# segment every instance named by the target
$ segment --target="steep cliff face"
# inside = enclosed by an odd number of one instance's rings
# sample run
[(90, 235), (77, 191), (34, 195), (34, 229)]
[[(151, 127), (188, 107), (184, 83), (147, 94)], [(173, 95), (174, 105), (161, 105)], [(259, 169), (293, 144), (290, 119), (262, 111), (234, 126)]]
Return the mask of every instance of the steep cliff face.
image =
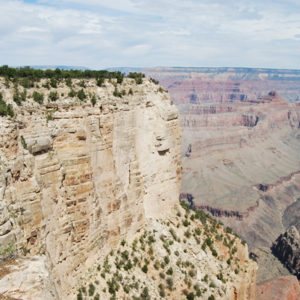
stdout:
[[(98, 87), (95, 80), (86, 80), (84, 91), (88, 98), (96, 98), (95, 106), (70, 95), (71, 90), (63, 82), (55, 89), (46, 89), (45, 79), (35, 87), (27, 90), (27, 100), (19, 107), (13, 102), (14, 88), (4, 87), (4, 79), (0, 80), (0, 90), (6, 103), (12, 103), (17, 117), (1, 117), (0, 148), (1, 167), (0, 188), (0, 233), (1, 255), (9, 257), (20, 256), (17, 260), (7, 261), (2, 264), (3, 271), (0, 275), (0, 294), (23, 299), (73, 299), (81, 286), (82, 281), (109, 252), (120, 244), (120, 240), (132, 241), (141, 230), (161, 230), (156, 220), (172, 220), (180, 209), (178, 204), (181, 176), (181, 136), (177, 111), (167, 93), (161, 91), (158, 86), (147, 80), (138, 85), (131, 79), (125, 79), (121, 85), (112, 80), (105, 82), (102, 87)], [(225, 299), (253, 299), (255, 292), (256, 265), (248, 261), (247, 249), (237, 241), (237, 258), (242, 261), (239, 275), (235, 274), (234, 269), (228, 266), (228, 279), (237, 280), (238, 284), (225, 285), (226, 292), (220, 295)], [(35, 92), (44, 93), (44, 105), (37, 104), (31, 96)], [(73, 79), (72, 89), (79, 93), (82, 83)], [(215, 256), (210, 254), (206, 259), (206, 266), (214, 265)], [(51, 92), (57, 92), (58, 99), (51, 102)], [(225, 267), (227, 263), (221, 262), (215, 272)], [(232, 256), (226, 249), (224, 256)], [(122, 98), (116, 90), (122, 91)]]
[(298, 231), (295, 226), (291, 226), (285, 233), (280, 235), (274, 243), (273, 242), (272, 249), (273, 253), (280, 259), (285, 266), (289, 269), (291, 273), (298, 277), (298, 281), (300, 278), (300, 235)]
[[(95, 93), (101, 98), (94, 107), (87, 103), (78, 103), (67, 97), (41, 107), (29, 100), (20, 108), (14, 108), (19, 111), (15, 120), (1, 118), (1, 193), (1, 245), (5, 246), (12, 242), (17, 249), (23, 249), (30, 254), (45, 253), (49, 259), (51, 272), (55, 280), (58, 293), (65, 300), (71, 295), (75, 280), (88, 267), (95, 257), (117, 243), (121, 237), (132, 235), (144, 225), (145, 217), (163, 217), (168, 215), (177, 204), (180, 185), (180, 145), (181, 139), (176, 109), (170, 102), (168, 95), (159, 93), (156, 86), (148, 82), (138, 86), (128, 79), (121, 87), (128, 91), (132, 87), (134, 95), (121, 98), (113, 97), (114, 86), (109, 83), (103, 88), (98, 88), (92, 80), (84, 92)], [(13, 90), (2, 88), (6, 102), (11, 101)], [(62, 85), (58, 90), (59, 95), (69, 91)], [(47, 95), (47, 89), (34, 89)]]

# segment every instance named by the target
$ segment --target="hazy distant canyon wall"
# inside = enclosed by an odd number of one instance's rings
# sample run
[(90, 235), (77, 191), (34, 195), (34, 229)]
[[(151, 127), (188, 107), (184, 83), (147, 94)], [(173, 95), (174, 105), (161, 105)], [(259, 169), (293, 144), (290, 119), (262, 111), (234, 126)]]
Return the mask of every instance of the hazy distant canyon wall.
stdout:
[[(182, 198), (188, 199), (196, 206), (207, 210), (232, 227), (245, 238), (251, 247), (268, 246), (290, 225), (297, 225), (298, 215), (293, 207), (297, 206), (297, 200), (300, 196), (300, 124), (300, 104), (296, 103), (300, 98), (300, 71), (294, 70), (245, 69), (223, 68), (155, 68), (145, 70), (148, 75), (157, 78), (170, 93), (180, 112), (180, 120), (183, 133), (183, 144), (182, 148), (183, 164)], [(290, 215), (293, 221), (288, 223)], [(285, 101), (282, 96), (291, 101)], [(277, 91), (269, 93), (271, 89)]]

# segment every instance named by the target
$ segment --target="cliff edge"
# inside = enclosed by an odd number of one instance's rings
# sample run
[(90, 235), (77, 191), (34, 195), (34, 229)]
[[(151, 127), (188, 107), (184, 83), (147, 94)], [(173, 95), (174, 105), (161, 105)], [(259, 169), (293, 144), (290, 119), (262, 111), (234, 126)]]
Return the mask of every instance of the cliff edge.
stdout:
[[(134, 79), (126, 78), (120, 82), (108, 78), (99, 86), (95, 79), (82, 80), (73, 79), (67, 83), (62, 80), (53, 88), (51, 80), (43, 79), (26, 89), (1, 77), (0, 82), (1, 100), (13, 108), (14, 113), (0, 118), (1, 129), (0, 138), (0, 233), (1, 257), (0, 294), (9, 297), (27, 299), (74, 299), (83, 278), (115, 247), (119, 247), (121, 240), (133, 241), (138, 232), (147, 228), (155, 229), (158, 225), (146, 225), (157, 220), (172, 219), (180, 209), (178, 200), (180, 191), (181, 171), (181, 136), (177, 111), (166, 92), (150, 80), (143, 79), (138, 85)], [(245, 283), (241, 283), (248, 292), (248, 299), (252, 299), (254, 281), (253, 277)], [(251, 274), (255, 277), (256, 268), (250, 264)], [(16, 102), (20, 94), (22, 102)], [(252, 288), (246, 285), (252, 281)]]

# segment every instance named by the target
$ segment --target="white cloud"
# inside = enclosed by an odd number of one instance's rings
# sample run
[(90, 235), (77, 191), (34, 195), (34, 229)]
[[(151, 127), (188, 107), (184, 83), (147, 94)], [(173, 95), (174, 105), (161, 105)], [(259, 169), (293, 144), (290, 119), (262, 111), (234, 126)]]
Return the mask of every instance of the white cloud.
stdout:
[(252, 1), (236, 0), (185, 0), (117, 0), (113, 1), (101, 0), (40, 0), (35, 4), (17, 0), (6, 1), (0, 0), (0, 64), (61, 64), (84, 65), (91, 67), (128, 66), (180, 65), (193, 66), (248, 66), (300, 68), (300, 6), (296, 0), (291, 0), (284, 2), (277, 0)]

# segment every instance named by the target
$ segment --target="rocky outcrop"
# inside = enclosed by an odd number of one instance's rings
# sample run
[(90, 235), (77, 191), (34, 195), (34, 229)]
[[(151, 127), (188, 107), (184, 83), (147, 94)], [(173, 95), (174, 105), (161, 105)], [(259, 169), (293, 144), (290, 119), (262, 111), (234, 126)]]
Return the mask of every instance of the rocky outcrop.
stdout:
[(0, 267), (2, 271), (0, 275), (0, 299), (19, 299), (26, 300), (39, 299), (48, 300), (57, 299), (57, 296), (54, 284), (51, 277), (45, 256), (34, 256), (30, 258), (18, 258), (17, 260), (0, 263)]
[[(133, 79), (124, 79), (122, 85), (111, 79), (99, 87), (94, 79), (84, 82), (87, 101), (82, 101), (70, 95), (70, 88), (60, 81), (56, 90), (59, 99), (54, 102), (48, 99), (53, 89), (46, 89), (45, 79), (26, 91), (29, 98), (19, 107), (13, 102), (13, 88), (4, 87), (4, 80), (0, 78), (0, 88), (5, 102), (13, 104), (16, 118), (0, 117), (0, 238), (0, 256), (6, 261), (1, 265), (0, 280), (0, 297), (30, 299), (74, 299), (78, 293), (85, 297), (89, 294), (97, 298), (96, 291), (101, 294), (101, 299), (109, 299), (115, 286), (109, 279), (119, 279), (119, 299), (127, 298), (129, 282), (137, 277), (143, 279), (129, 287), (135, 296), (145, 295), (150, 292), (156, 297), (162, 288), (168, 287), (168, 294), (171, 298), (184, 296), (187, 291), (221, 299), (254, 299), (257, 265), (249, 260), (247, 246), (231, 233), (225, 233), (220, 225), (204, 214), (198, 215), (194, 212), (183, 211), (178, 202), (181, 176), (181, 132), (179, 126), (177, 110), (166, 93), (148, 79), (137, 85)], [(153, 264), (158, 258), (163, 269), (169, 255), (172, 263), (172, 271), (168, 266), (166, 282), (157, 290), (155, 284), (163, 279)], [(43, 105), (34, 102), (31, 96), (34, 91), (42, 92), (45, 101)], [(72, 80), (72, 89), (77, 93), (82, 87), (82, 81)], [(136, 254), (139, 265), (133, 256), (137, 238), (142, 244)], [(133, 259), (124, 266), (118, 262), (120, 258), (128, 260), (130, 254)], [(145, 269), (144, 264), (149, 265), (149, 275)], [(147, 237), (147, 246), (141, 242)], [(173, 290), (173, 273), (176, 286)], [(122, 91), (122, 98), (115, 90)], [(97, 103), (88, 103), (93, 98)], [(117, 250), (116, 258), (113, 250)], [(129, 270), (134, 268), (132, 275)]]
[[(238, 299), (242, 300), (255, 299), (256, 281), (256, 275), (257, 264), (249, 260), (247, 248), (236, 236), (227, 232), (214, 220), (202, 213), (186, 210), (179, 208), (176, 214), (169, 219), (159, 220), (150, 219), (133, 241), (124, 240), (108, 255), (99, 261), (82, 280), (82, 286), (78, 290), (78, 297), (83, 297), (91, 291), (92, 295), (98, 295), (100, 299), (130, 299), (135, 297), (145, 299), (193, 299), (197, 298), (204, 299)], [(128, 277), (128, 270), (135, 275)]]
[[(27, 89), (27, 96), (36, 91), (43, 93), (46, 103), (41, 106), (30, 98), (20, 107), (16, 106), (12, 100), (13, 90), (5, 88), (1, 78), (0, 86), (6, 102), (14, 105), (16, 119), (1, 118), (0, 149), (1, 166), (0, 189), (0, 234), (1, 254), (11, 244), (17, 254), (30, 256), (38, 254), (46, 256), (59, 299), (74, 299), (74, 295), (80, 276), (122, 238), (129, 238), (143, 227), (147, 218), (164, 218), (170, 215), (178, 206), (181, 172), (180, 144), (181, 140), (177, 111), (166, 93), (159, 92), (157, 86), (146, 80), (140, 85), (136, 85), (132, 79), (125, 79), (122, 85), (107, 81), (102, 87), (98, 87), (95, 80), (88, 80), (85, 95), (95, 95), (98, 102), (94, 105), (68, 96), (69, 88), (61, 82), (56, 90), (60, 98), (54, 104), (46, 100), (51, 90), (42, 87), (44, 82), (39, 83), (40, 87)], [(113, 96), (115, 86), (126, 93), (122, 98)], [(13, 286), (20, 284), (16, 281), (12, 286), (10, 295), (6, 289), (5, 295), (9, 296), (18, 295)], [(1, 281), (17, 279), (17, 275), (7, 275)], [(79, 81), (73, 80), (73, 90), (80, 90)], [(131, 88), (133, 95), (127, 94)]]
[(287, 268), (273, 255), (271, 249), (266, 247), (260, 247), (262, 248), (257, 248), (252, 250), (250, 253), (250, 258), (251, 258), (256, 261), (259, 267), (259, 271), (257, 274), (257, 283), (260, 284), (268, 280), (285, 276), (291, 275), (291, 274)]
[(272, 246), (272, 250), (274, 254), (289, 270), (289, 271), (300, 279), (300, 235), (298, 231), (295, 226), (291, 226), (287, 231), (279, 236)]
[(296, 277), (294, 276), (287, 276), (283, 277), (280, 277), (266, 281), (266, 282), (262, 283), (257, 286), (256, 299), (259, 300), (266, 300), (270, 299), (275, 300), (298, 300), (300, 297), (300, 287)]

